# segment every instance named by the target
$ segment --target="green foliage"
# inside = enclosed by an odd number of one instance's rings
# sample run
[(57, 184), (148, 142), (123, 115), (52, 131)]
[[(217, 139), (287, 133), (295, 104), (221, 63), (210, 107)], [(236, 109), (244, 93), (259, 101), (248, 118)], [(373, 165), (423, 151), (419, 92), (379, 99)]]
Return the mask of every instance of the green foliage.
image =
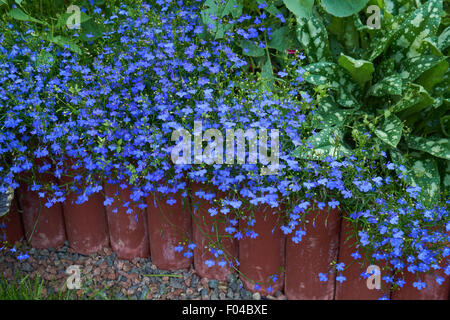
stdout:
[[(90, 45), (101, 36), (104, 29), (103, 25), (97, 22), (93, 11), (94, 7), (89, 4), (89, 1), (85, 0), (74, 1), (70, 3), (62, 0), (42, 0), (38, 1), (0, 0), (0, 14), (4, 20), (14, 25), (14, 28), (32, 29), (37, 38), (63, 47), (66, 46), (75, 53), (80, 54), (89, 49)], [(73, 22), (75, 11), (69, 11), (71, 5), (86, 9), (86, 12), (80, 11), (80, 26), (77, 28), (70, 28), (68, 22)], [(102, 10), (110, 12), (118, 7), (118, 1), (111, 1), (106, 3), (102, 0), (96, 0), (93, 5), (102, 7)]]
[[(363, 23), (368, 17), (364, 11), (357, 13), (369, 1), (361, 1), (361, 7), (350, 17), (346, 17), (344, 1), (321, 1), (327, 13), (317, 11), (309, 18), (299, 19), (297, 34), (300, 43), (304, 46), (311, 64), (305, 67), (307, 71), (305, 78), (312, 85), (328, 85), (330, 97), (321, 101), (319, 105), (319, 118), (343, 130), (358, 130), (362, 135), (367, 129), (376, 136), (379, 148), (390, 152), (392, 160), (398, 165), (403, 164), (411, 183), (421, 186), (423, 199), (437, 200), (440, 188), (445, 188), (445, 165), (438, 165), (449, 161), (450, 148), (449, 135), (449, 28), (444, 19), (448, 15), (444, 12), (442, 0), (430, 0), (422, 3), (414, 1), (385, 1), (381, 5), (382, 13), (380, 30), (367, 28)], [(349, 107), (355, 110), (352, 114), (345, 113)], [(341, 118), (335, 116), (340, 112), (345, 112)], [(346, 140), (347, 146), (351, 147), (351, 140)], [(336, 5), (332, 10), (331, 3)], [(439, 172), (438, 167), (444, 168)]]
[[(321, 153), (329, 154), (341, 149), (352, 150), (355, 138), (369, 132), (375, 136), (376, 149), (386, 151), (397, 165), (404, 163), (405, 169), (413, 178), (409, 181), (422, 187), (422, 196), (432, 201), (438, 200), (425, 195), (437, 195), (444, 184), (449, 152), (450, 117), (449, 113), (450, 93), (449, 51), (450, 39), (448, 3), (441, 0), (418, 1), (406, 0), (315, 1), (311, 0), (255, 1), (231, 0), (222, 2), (214, 0), (206, 0), (203, 13), (204, 24), (212, 26), (211, 30), (216, 39), (224, 39), (227, 32), (237, 27), (226, 22), (238, 18), (241, 13), (256, 17), (265, 12), (268, 16), (266, 25), (272, 30), (264, 34), (264, 38), (235, 41), (242, 53), (248, 57), (252, 71), (256, 72), (264, 86), (271, 88), (277, 80), (275, 74), (286, 66), (279, 63), (287, 50), (302, 49), (311, 63), (305, 67), (304, 79), (313, 86), (328, 87), (328, 96), (319, 101), (315, 123), (317, 129), (340, 131), (339, 148), (328, 147), (329, 138), (325, 133), (323, 142), (310, 141)], [(365, 10), (370, 4), (380, 7), (380, 30), (368, 27), (367, 22), (372, 13)], [(436, 187), (427, 185), (429, 179), (441, 182), (437, 192), (424, 189)], [(295, 150), (298, 156), (312, 155), (310, 150)], [(427, 179), (418, 168), (431, 168)], [(286, 23), (280, 23), (279, 15), (286, 17)], [(257, 6), (267, 4), (261, 9)]]
[(326, 11), (334, 16), (339, 17), (346, 17), (357, 13), (365, 7), (369, 0), (341, 0), (337, 1), (333, 0), (321, 0), (322, 5)]
[(289, 10), (298, 18), (308, 18), (310, 17), (312, 12), (312, 8), (314, 4), (314, 0), (283, 0), (284, 3)]

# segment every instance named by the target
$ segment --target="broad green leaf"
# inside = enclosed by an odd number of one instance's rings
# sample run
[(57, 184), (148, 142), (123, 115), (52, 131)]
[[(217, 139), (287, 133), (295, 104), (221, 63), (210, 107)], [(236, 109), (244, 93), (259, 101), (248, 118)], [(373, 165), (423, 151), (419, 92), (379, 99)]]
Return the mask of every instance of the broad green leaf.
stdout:
[(438, 63), (428, 70), (424, 72), (416, 82), (421, 85), (429, 92), (431, 92), (436, 85), (440, 83), (443, 79), (449, 68), (449, 63), (444, 59), (446, 58), (442, 58), (442, 60), (438, 62)]
[[(409, 83), (403, 91), (402, 97), (397, 103), (390, 107), (390, 112), (395, 113), (401, 112), (416, 106), (420, 103), (422, 104), (418, 107), (423, 107), (423, 105), (431, 105), (434, 100), (429, 94), (422, 86), (413, 83)], [(421, 108), (415, 108), (412, 113), (418, 112)]]
[(332, 0), (322, 0), (321, 3), (324, 9), (329, 13), (337, 17), (347, 17), (359, 12), (366, 6), (369, 0), (338, 0), (340, 1)]
[(350, 115), (353, 111), (352, 110), (339, 108), (338, 104), (337, 104), (332, 96), (328, 96), (320, 100), (317, 111), (314, 114), (313, 127), (319, 129), (324, 129), (332, 127), (341, 127), (345, 122), (346, 116)]
[(47, 35), (46, 38), (47, 40), (56, 44), (64, 48), (67, 47), (71, 51), (78, 54), (82, 54), (82, 52), (79, 46), (67, 37), (59, 36), (52, 37), (49, 35)]
[(288, 33), (289, 31), (288, 27), (281, 27), (272, 32), (271, 36), (271, 40), (268, 43), (269, 48), (272, 48), (282, 52), (290, 48), (290, 42), (288, 37)]
[[(398, 15), (387, 21), (383, 20), (382, 23), (381, 29), (377, 31), (375, 36), (369, 43), (369, 47), (363, 55), (363, 58), (369, 61), (374, 61), (378, 56), (386, 51), (394, 39), (397, 33), (398, 33), (403, 22), (408, 16), (407, 12), (402, 14)], [(384, 32), (384, 30), (389, 30), (389, 32)]]
[(409, 15), (396, 33), (395, 38), (389, 50), (389, 54), (393, 56), (397, 64), (398, 63), (407, 58), (411, 58), (419, 54), (423, 53), (427, 46), (424, 44), (424, 40), (433, 36), (435, 36), (441, 20), (442, 4), (442, 0), (429, 0), (416, 10)]
[(406, 140), (409, 147), (413, 149), (425, 152), (437, 157), (445, 159), (450, 161), (450, 140), (446, 138), (425, 138), (414, 136), (409, 136)]
[(306, 72), (304, 77), (306, 81), (316, 85), (329, 85), (329, 88), (335, 91), (338, 93), (336, 101), (342, 106), (350, 108), (359, 108), (360, 104), (358, 100), (355, 96), (360, 94), (360, 89), (356, 83), (352, 79), (350, 75), (340, 66), (334, 63), (328, 62), (320, 62), (308, 65), (304, 68)]
[(81, 36), (80, 38), (84, 41), (89, 42), (94, 41), (102, 36), (102, 34), (104, 31), (104, 27), (101, 23), (97, 23), (92, 19), (90, 19), (86, 21), (81, 23)]
[(252, 41), (245, 39), (243, 40), (242, 40), (240, 45), (243, 51), (243, 54), (249, 56), (256, 57), (260, 57), (265, 55), (265, 50), (252, 42)]
[(314, 0), (283, 0), (284, 3), (289, 10), (298, 18), (308, 18), (311, 16), (312, 10), (314, 4)]
[(438, 39), (438, 47), (442, 52), (447, 49), (450, 45), (450, 26), (449, 26), (442, 32)]
[(44, 25), (46, 25), (46, 23), (40, 20), (34, 18), (28, 15), (18, 8), (15, 8), (8, 12), (8, 15), (17, 20), (22, 21), (26, 21), (38, 23)]
[(450, 190), (450, 161), (448, 161), (447, 164), (447, 166), (443, 182), (444, 186)]
[(405, 167), (405, 172), (401, 172), (397, 169), (398, 174), (405, 174), (406, 178), (406, 182), (412, 186), (418, 186), (422, 188), (419, 199), (423, 204), (434, 204), (439, 200), (440, 188), (440, 177), (436, 161), (430, 158), (413, 158), (407, 159), (397, 151), (391, 150), (391, 154), (393, 161), (397, 166), (402, 165)]
[(357, 83), (362, 87), (363, 87), (365, 83), (371, 79), (372, 74), (374, 71), (374, 67), (372, 63), (368, 61), (355, 59), (349, 56), (342, 54), (341, 55), (338, 60), (339, 65), (346, 69)]
[(402, 136), (403, 128), (403, 124), (401, 120), (396, 116), (394, 114), (390, 114), (378, 127), (371, 126), (371, 128), (378, 138), (385, 143), (394, 148), (396, 148)]
[[(406, 59), (401, 68), (400, 76), (404, 79), (413, 82), (421, 76), (425, 72), (431, 69), (441, 62), (445, 61), (445, 58), (433, 56), (425, 55), (416, 56), (411, 58)], [(439, 78), (437, 82), (441, 81), (443, 75)], [(437, 74), (433, 72), (432, 76)], [(426, 80), (432, 80), (431, 78)], [(429, 89), (424, 86), (427, 90)]]
[(433, 92), (435, 96), (437, 96), (444, 95), (447, 91), (447, 93), (450, 92), (450, 69), (447, 69), (447, 70), (441, 82), (434, 87), (434, 91)]
[(267, 58), (261, 69), (261, 75), (262, 85), (263, 89), (270, 90), (272, 87), (274, 82), (273, 69), (270, 59)]
[(312, 15), (309, 19), (303, 18), (297, 19), (297, 37), (300, 43), (303, 47), (309, 60), (311, 63), (327, 61), (333, 61), (332, 57), (328, 38), (328, 34), (326, 29), (322, 22), (316, 16)]
[(385, 78), (377, 83), (369, 89), (369, 94), (373, 96), (381, 97), (387, 95), (396, 95), (401, 96), (402, 92), (403, 85), (401, 77), (397, 74), (395, 74)]
[(314, 135), (306, 140), (306, 146), (303, 145), (294, 150), (293, 155), (295, 157), (306, 159), (322, 159), (327, 156), (332, 156), (336, 158), (340, 158), (347, 155), (351, 155), (351, 151), (342, 145), (343, 132), (341, 130), (333, 128), (328, 128), (322, 130), (314, 136)]
[(223, 17), (231, 13), (233, 17), (233, 18), (237, 18), (241, 16), (243, 8), (243, 6), (242, 1), (231, 0), (227, 0), (229, 1), (226, 1), (222, 10), (221, 17)]

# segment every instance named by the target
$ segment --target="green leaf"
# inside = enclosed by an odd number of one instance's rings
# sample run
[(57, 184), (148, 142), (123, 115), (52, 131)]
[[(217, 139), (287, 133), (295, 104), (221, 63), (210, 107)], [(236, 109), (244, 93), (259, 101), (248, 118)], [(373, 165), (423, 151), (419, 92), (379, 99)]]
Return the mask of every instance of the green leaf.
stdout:
[(332, 96), (328, 96), (320, 100), (318, 104), (318, 109), (315, 113), (315, 116), (313, 120), (313, 126), (318, 129), (324, 129), (332, 127), (340, 127), (344, 125), (347, 116), (353, 113), (353, 110), (341, 109), (337, 104)]
[(442, 159), (450, 160), (450, 140), (445, 138), (425, 138), (414, 136), (409, 136), (406, 140), (409, 147), (413, 149), (425, 152), (430, 154), (439, 158), (444, 158)]
[(421, 85), (429, 92), (433, 91), (433, 88), (442, 81), (449, 68), (449, 64), (444, 57), (440, 61), (431, 68), (423, 73), (417, 81), (417, 83)]
[(289, 39), (287, 36), (287, 34), (289, 31), (288, 27), (281, 27), (272, 32), (271, 36), (271, 40), (268, 42), (268, 46), (281, 52), (283, 52), (288, 49), (289, 49), (290, 46)]
[(3, 5), (8, 5), (8, 4), (7, 0), (0, 0), (0, 6)]
[(252, 41), (245, 39), (241, 41), (240, 45), (243, 51), (243, 54), (249, 56), (256, 57), (260, 57), (265, 55), (265, 50), (262, 48), (261, 48), (252, 42)]
[(59, 36), (51, 37), (50, 35), (46, 35), (45, 39), (46, 38), (49, 41), (54, 43), (64, 48), (67, 46), (69, 50), (73, 52), (78, 54), (82, 54), (82, 52), (79, 46), (74, 42), (68, 38), (67, 37)]
[(441, 82), (434, 87), (433, 94), (436, 96), (444, 95), (445, 93), (450, 91), (450, 69), (447, 69), (447, 70)]
[(373, 96), (381, 97), (387, 95), (398, 95), (398, 96), (402, 95), (402, 91), (403, 85), (401, 77), (397, 74), (394, 74), (390, 76), (383, 79), (377, 83), (369, 89), (369, 94)]
[(311, 63), (327, 61), (333, 61), (328, 38), (328, 34), (326, 29), (323, 23), (316, 17), (313, 14), (309, 19), (303, 18), (297, 19), (297, 37), (300, 43), (303, 47), (308, 58)]
[(441, 21), (442, 5), (442, 0), (429, 0), (408, 16), (408, 18), (404, 21), (395, 35), (395, 37), (389, 50), (389, 55), (393, 56), (396, 62), (399, 63), (404, 59), (413, 57), (423, 53), (427, 47), (424, 40), (433, 36), (435, 36)]
[[(431, 69), (440, 63), (445, 62), (445, 58), (433, 56), (426, 55), (414, 56), (416, 57), (409, 58), (403, 63), (402, 67), (402, 71), (399, 75), (404, 79), (413, 82), (421, 76), (425, 72)], [(426, 80), (429, 81), (434, 79), (429, 79), (429, 77), (438, 76), (436, 71), (440, 71), (442, 68), (442, 66), (436, 70), (429, 75)], [(445, 72), (446, 68), (442, 71), (444, 71), (436, 83), (442, 80), (443, 75)], [(427, 90), (429, 89), (424, 86)]]
[(233, 17), (233, 18), (237, 18), (241, 16), (243, 8), (242, 1), (231, 0), (227, 0), (223, 8), (223, 10), (221, 14), (221, 17), (223, 17), (231, 13)]
[(372, 125), (371, 128), (378, 138), (385, 143), (394, 148), (396, 148), (402, 136), (403, 128), (403, 124), (401, 120), (396, 116), (394, 114), (390, 114), (389, 116), (385, 118), (381, 125), (376, 128)]
[(360, 94), (360, 89), (356, 83), (352, 79), (350, 75), (340, 66), (334, 63), (328, 62), (321, 62), (308, 65), (303, 69), (307, 72), (304, 77), (306, 81), (315, 85), (324, 85), (328, 84), (330, 89), (337, 91), (337, 102), (344, 107), (353, 108), (359, 108), (360, 104), (358, 100), (355, 96)]
[(443, 183), (446, 188), (450, 188), (450, 162), (447, 162), (447, 165), (444, 178), (443, 181)]
[[(433, 103), (433, 99), (425, 89), (421, 86), (417, 84), (412, 83), (408, 83), (406, 87), (403, 92), (402, 97), (397, 103), (390, 107), (390, 112), (397, 113), (415, 107), (412, 113), (419, 111), (425, 106)], [(420, 106), (417, 108), (418, 104)]]
[(326, 11), (332, 15), (339, 17), (347, 17), (359, 12), (366, 6), (369, 0), (338, 0), (340, 1), (332, 0), (322, 0), (321, 3), (323, 7)]
[(90, 19), (86, 21), (81, 23), (81, 37), (80, 35), (81, 40), (88, 42), (94, 41), (101, 37), (103, 32), (104, 32), (104, 26), (101, 24), (97, 23), (92, 19)]
[(270, 90), (272, 87), (274, 82), (273, 69), (270, 59), (267, 58), (261, 69), (261, 75), (262, 85), (263, 89)]
[(34, 18), (28, 15), (18, 8), (14, 8), (8, 12), (8, 15), (13, 18), (20, 21), (26, 21), (38, 23), (43, 25), (47, 25), (46, 23), (40, 20)]
[[(397, 151), (391, 150), (391, 154), (393, 161), (397, 166), (402, 165), (405, 167), (405, 171), (401, 174), (405, 174), (407, 183), (412, 186), (418, 186), (422, 189), (418, 200), (422, 202), (422, 204), (434, 204), (439, 200), (440, 188), (440, 177), (436, 161), (430, 158), (417, 158), (407, 159)], [(399, 170), (396, 171), (400, 174)]]
[(338, 159), (344, 156), (351, 154), (351, 151), (342, 145), (343, 132), (341, 130), (334, 128), (328, 128), (322, 130), (314, 136), (312, 136), (306, 140), (306, 145), (307, 146), (303, 145), (294, 150), (293, 155), (294, 157), (306, 159), (322, 159), (327, 156), (332, 156)]
[(364, 60), (358, 60), (346, 55), (342, 54), (341, 55), (338, 60), (339, 65), (346, 69), (357, 83), (363, 88), (365, 83), (371, 80), (372, 74), (375, 70), (373, 65), (371, 62)]
[(450, 45), (450, 26), (449, 26), (442, 32), (438, 39), (438, 47), (442, 52), (447, 49)]
[(314, 4), (314, 0), (283, 0), (284, 3), (289, 10), (298, 18), (308, 18), (311, 16), (312, 10)]

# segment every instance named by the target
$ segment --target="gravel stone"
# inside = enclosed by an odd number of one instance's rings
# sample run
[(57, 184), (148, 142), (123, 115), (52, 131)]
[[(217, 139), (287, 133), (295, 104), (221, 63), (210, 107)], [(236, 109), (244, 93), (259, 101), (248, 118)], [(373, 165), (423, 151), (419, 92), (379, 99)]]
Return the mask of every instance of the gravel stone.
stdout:
[(219, 281), (214, 279), (213, 280), (209, 280), (208, 285), (211, 289), (216, 289), (218, 287), (219, 283)]
[(209, 293), (209, 291), (208, 290), (203, 288), (202, 290), (201, 288), (201, 294), (202, 298), (203, 296), (207, 296)]
[(236, 281), (232, 281), (230, 285), (230, 287), (233, 292), (237, 292), (239, 288), (239, 286), (237, 282)]
[(232, 289), (230, 287), (227, 292), (227, 293), (226, 297), (230, 299), (233, 299), (234, 297), (234, 293)]
[(252, 294), (248, 291), (243, 288), (241, 288), (240, 291), (240, 295), (244, 300), (248, 300), (252, 299)]
[(191, 287), (197, 287), (198, 281), (199, 283), (199, 279), (198, 275), (194, 274), (193, 275), (191, 281)]
[(28, 263), (24, 263), (22, 266), (22, 270), (26, 272), (32, 272), (33, 270), (32, 266)]

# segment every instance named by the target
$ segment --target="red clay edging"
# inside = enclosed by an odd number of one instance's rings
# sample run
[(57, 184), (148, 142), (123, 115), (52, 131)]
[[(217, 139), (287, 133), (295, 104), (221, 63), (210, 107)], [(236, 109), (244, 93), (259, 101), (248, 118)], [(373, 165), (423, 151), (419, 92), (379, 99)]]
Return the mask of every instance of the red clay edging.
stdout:
[[(149, 256), (149, 246), (146, 211), (139, 208), (137, 204), (133, 204), (130, 198), (130, 192), (129, 188), (121, 189), (119, 185), (105, 184), (105, 195), (110, 198), (114, 198), (114, 202), (110, 205), (106, 207), (107, 218), (111, 247), (118, 257), (122, 259), (132, 260), (137, 257), (145, 258)], [(127, 208), (133, 209), (132, 213), (127, 214)], [(123, 206), (126, 202), (130, 202), (128, 207)]]
[(0, 229), (0, 241), (6, 241), (10, 244), (13, 244), (18, 241), (22, 240), (24, 236), (22, 223), (21, 218), (18, 211), (17, 204), (17, 200), (15, 196), (11, 202), (10, 211), (6, 215), (0, 218), (0, 225), (5, 223), (6, 229)]
[[(336, 260), (338, 252), (340, 225), (341, 218), (339, 210), (322, 210), (313, 212), (309, 221), (304, 228), (306, 232), (301, 241), (296, 244), (289, 238), (286, 244), (286, 268), (285, 293), (289, 300), (332, 300), (334, 297), (335, 281), (335, 271), (328, 273), (328, 281), (320, 281), (318, 272), (327, 273), (330, 268), (330, 262)], [(312, 221), (315, 216), (314, 227)]]
[[(78, 196), (79, 195), (70, 190), (63, 205), (63, 210), (65, 221), (67, 238), (70, 246), (75, 252), (88, 255), (99, 251), (104, 247), (109, 245), (109, 237), (108, 233), (105, 209), (103, 204), (104, 200), (104, 196), (99, 193), (90, 195), (88, 201), (81, 204), (76, 203)], [(66, 162), (67, 170), (66, 175), (62, 176), (61, 183), (69, 185), (72, 181), (72, 177), (79, 173), (71, 167), (74, 162), (71, 158)]]
[(57, 248), (63, 246), (66, 239), (64, 219), (63, 216), (62, 207), (60, 203), (55, 203), (49, 209), (45, 205), (47, 199), (39, 197), (37, 192), (29, 190), (29, 186), (21, 184), (18, 194), (18, 198), (20, 206), (23, 225), (26, 239), (30, 242), (31, 246), (37, 248)]
[[(239, 270), (241, 273), (240, 278), (243, 283), (245, 288), (253, 292), (259, 292), (264, 295), (273, 294), (277, 291), (282, 291), (284, 287), (284, 273), (280, 271), (284, 270), (285, 258), (285, 237), (280, 228), (278, 209), (273, 209), (266, 205), (256, 208), (254, 215), (255, 223), (252, 227), (248, 227), (248, 220), (240, 220), (239, 225), (240, 231), (244, 237), (239, 241)], [(247, 230), (251, 230), (258, 234), (255, 239), (245, 236)], [(255, 290), (255, 281), (260, 286), (260, 290)], [(266, 290), (270, 286), (272, 290)], [(275, 275), (278, 277), (273, 281)]]
[[(192, 184), (193, 232), (194, 243), (198, 246), (194, 249), (194, 268), (199, 276), (211, 279), (216, 279), (220, 281), (225, 281), (227, 277), (232, 271), (227, 262), (227, 267), (222, 267), (218, 265), (219, 260), (216, 259), (209, 249), (211, 242), (217, 241), (216, 231), (219, 236), (219, 240), (222, 246), (223, 250), (229, 257), (233, 258), (237, 257), (237, 241), (225, 232), (226, 224), (216, 220), (217, 216), (211, 217), (208, 210), (213, 207), (212, 203), (195, 195), (195, 192), (200, 191), (208, 192), (205, 185)], [(209, 267), (204, 263), (208, 260), (216, 261), (214, 265)], [(213, 226), (218, 229), (212, 230)], [(213, 193), (218, 194), (217, 191)]]
[[(340, 238), (341, 239), (340, 244), (338, 262), (342, 262), (345, 263), (345, 269), (342, 273), (347, 279), (341, 283), (336, 281), (336, 289), (335, 300), (376, 300), (385, 295), (389, 298), (391, 289), (386, 287), (384, 281), (381, 281), (381, 289), (368, 289), (367, 280), (361, 276), (361, 272), (366, 272), (369, 264), (361, 260), (365, 256), (361, 253), (363, 257), (358, 260), (354, 259), (351, 254), (356, 251), (354, 239), (349, 239), (346, 243), (346, 240), (352, 232), (351, 225), (348, 221), (343, 220)], [(379, 264), (381, 275), (379, 276), (384, 277), (383, 270), (384, 265)]]
[(147, 197), (147, 206), (149, 238), (152, 263), (160, 269), (171, 270), (187, 269), (191, 266), (193, 259), (184, 257), (183, 253), (176, 252), (174, 248), (179, 244), (183, 242), (185, 250), (192, 239), (192, 227), (190, 203), (188, 197), (183, 197), (179, 193), (172, 198), (177, 201), (173, 205), (167, 204), (167, 197), (152, 194)]
[(100, 194), (94, 194), (89, 197), (89, 200), (81, 204), (76, 204), (77, 195), (73, 193), (67, 195), (66, 200), (63, 205), (67, 237), (70, 246), (75, 252), (88, 255), (99, 251), (109, 245), (109, 239), (105, 211), (103, 204), (105, 198)]

